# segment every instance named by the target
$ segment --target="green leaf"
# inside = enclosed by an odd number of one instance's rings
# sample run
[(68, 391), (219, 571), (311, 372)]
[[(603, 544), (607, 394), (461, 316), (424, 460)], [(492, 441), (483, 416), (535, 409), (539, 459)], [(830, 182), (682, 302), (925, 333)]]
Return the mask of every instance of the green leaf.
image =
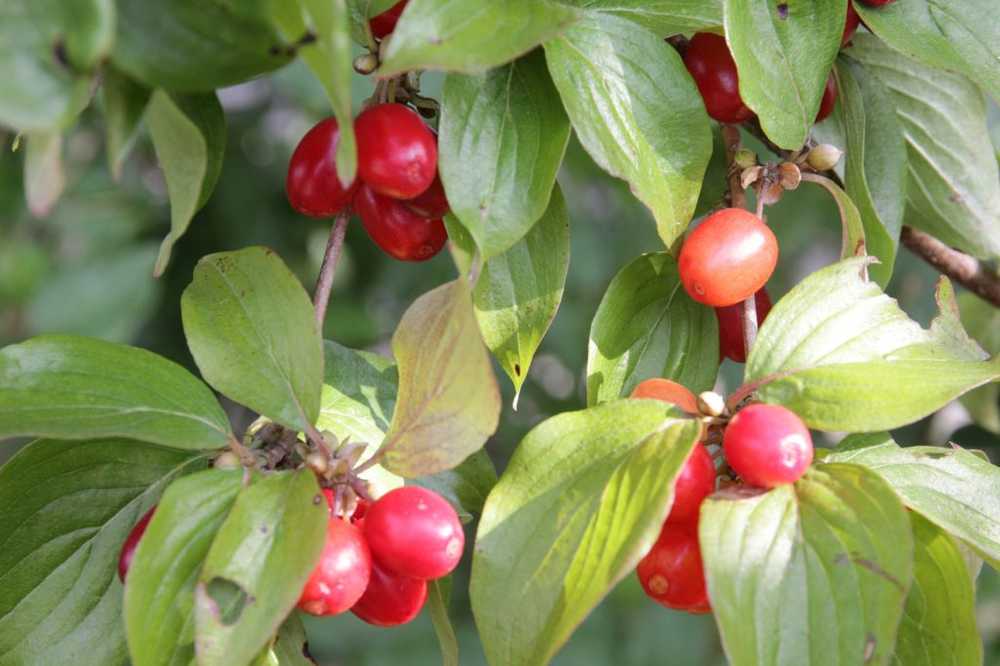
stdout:
[(1000, 567), (1000, 469), (971, 452), (957, 447), (949, 449), (927, 446), (900, 448), (885, 432), (866, 435), (853, 435), (844, 440), (825, 460), (864, 466), (883, 477), (901, 497), (906, 505), (943, 529), (968, 543), (996, 568)]
[(240, 494), (209, 550), (195, 592), (196, 647), (199, 666), (226, 666), (248, 662), (260, 653), (296, 603), (303, 587), (322, 551), (329, 514), (326, 502), (320, 494), (315, 475), (308, 469), (295, 472), (280, 472), (256, 481)]
[(463, 277), (434, 289), (418, 298), (405, 313), (392, 339), (392, 348), (399, 367), (399, 390), (394, 416), (382, 447), (385, 469), (402, 476), (412, 478), (452, 468), (480, 448), (497, 427), (500, 409), (500, 396), (487, 351), (480, 337), (472, 306), (469, 288)]
[(207, 381), (227, 396), (284, 425), (302, 431), (314, 424), (319, 413), (324, 367), (322, 341), (314, 317), (311, 302), (301, 284), (273, 251), (258, 246), (237, 251), (213, 254), (202, 258), (195, 269), (193, 281), (184, 292), (181, 305), (185, 334), (196, 363)]
[[(971, 335), (990, 354), (1000, 354), (1000, 310), (970, 292), (961, 292), (958, 298), (962, 322)], [(977, 424), (993, 433), (1000, 434), (1000, 384), (992, 383), (974, 390), (962, 396), (961, 401)]]
[(98, 664), (111, 666), (124, 664), (127, 658), (120, 591), (115, 573), (121, 545), (139, 518), (155, 503), (162, 490), (173, 478), (206, 463), (200, 454), (128, 440), (108, 439), (79, 441), (38, 440), (21, 449), (0, 471), (0, 502), (4, 515), (0, 530), (0, 664)]
[(206, 556), (219, 529), (242, 487), (243, 470), (217, 470), (213, 469), (194, 474), (171, 484), (162, 497), (135, 553), (129, 572), (124, 597), (124, 617), (132, 663), (136, 666), (169, 666), (175, 664), (190, 664), (194, 658), (194, 624), (193, 620), (195, 584)]
[(448, 248), (458, 271), (463, 276), (468, 277), (472, 265), (477, 253), (475, 242), (468, 230), (460, 223), (453, 213), (449, 212), (443, 218), (449, 240)]
[(711, 389), (716, 379), (719, 361), (718, 323), (713, 310), (693, 301), (681, 286), (675, 261), (666, 253), (654, 253), (640, 256), (622, 269), (611, 282), (599, 306), (591, 326), (587, 370), (587, 398), (590, 405), (627, 396), (643, 380), (655, 377), (672, 379), (686, 386), (695, 393)]
[(573, 8), (552, 0), (506, 0), (502, 3), (491, 0), (411, 0), (388, 41), (378, 74), (385, 77), (416, 69), (432, 69), (476, 73), (506, 63), (559, 34), (577, 19), (579, 12)]
[(433, 490), (450, 502), (456, 510), (463, 523), (471, 522), (474, 516), (480, 514), (488, 495), (497, 482), (497, 473), (492, 461), (485, 451), (481, 449), (471, 455), (455, 468), (415, 479), (413, 483)]
[(722, 25), (723, 0), (570, 0), (572, 4), (588, 10), (619, 16), (633, 21), (662, 36), (667, 36), (682, 33), (696, 32)]
[(474, 289), (473, 300), (476, 318), (485, 343), (514, 384), (516, 405), (518, 396), (536, 351), (553, 320), (561, 302), (569, 265), (570, 244), (568, 215), (562, 193), (557, 185), (547, 210), (524, 237), (503, 253), (486, 261)]
[(292, 614), (286, 620), (280, 629), (273, 647), (271, 651), (275, 657), (277, 666), (316, 666), (316, 662), (309, 656), (308, 647), (308, 639), (302, 622), (297, 614)]
[(964, 74), (1000, 102), (1000, 71), (996, 65), (1000, 60), (1000, 27), (996, 20), (996, 5), (990, 0), (965, 0), (960, 5), (944, 0), (909, 0), (904, 3), (875, 8), (858, 7), (858, 12), (867, 27), (891, 47), (933, 68), (943, 69)]
[(111, 48), (115, 21), (113, 0), (81, 0), (69, 3), (58, 0), (10, 0), (0, 5), (0, 70), (0, 78), (4, 83), (4, 94), (0, 96), (0, 123), (22, 132), (55, 130), (68, 126), (89, 100), (93, 71)]
[(987, 127), (985, 101), (980, 91), (965, 77), (924, 66), (891, 49), (871, 35), (858, 34), (846, 54), (858, 62), (890, 91), (907, 144), (908, 160), (907, 208), (905, 222), (930, 233), (947, 243), (983, 259), (1000, 257), (1000, 174)]
[(142, 349), (81, 337), (62, 335), (45, 335), (0, 350), (0, 437), (34, 435), (78, 439), (101, 437), (127, 437), (184, 449), (206, 449), (224, 447), (231, 435), (228, 419), (209, 389), (179, 365)]
[(747, 106), (757, 113), (762, 128), (769, 138), (782, 148), (796, 150), (803, 145), (815, 120), (830, 71), (839, 50), (846, 14), (847, 0), (805, 0), (791, 4), (768, 2), (761, 0), (724, 0), (724, 19), (726, 38), (738, 70), (740, 95)]
[(569, 137), (569, 121), (561, 105), (554, 102), (557, 93), (547, 71), (543, 52), (536, 51), (518, 60), (480, 75), (449, 74), (445, 81), (441, 110), (439, 167), (452, 211), (472, 234), (485, 260), (501, 254), (522, 238), (547, 209)]
[(235, 3), (231, 0), (171, 0), (150, 3), (146, 0), (115, 0), (117, 20), (113, 58), (114, 65), (148, 86), (183, 92), (205, 92), (242, 82), (289, 63), (295, 51), (278, 37), (268, 19), (267, 4), (262, 0)]
[(863, 225), (867, 252), (881, 261), (868, 267), (871, 276), (883, 287), (888, 283), (893, 271), (904, 209), (907, 165), (905, 139), (889, 92), (879, 81), (848, 61), (842, 61), (836, 70), (840, 102), (838, 109), (846, 134), (846, 157), (845, 178), (847, 193), (857, 205)]
[(331, 341), (324, 341), (325, 375), (319, 417), (316, 423), (317, 430), (333, 432), (340, 441), (349, 438), (353, 441), (376, 445), (380, 444), (389, 427), (394, 410), (397, 396), (398, 372), (392, 360), (370, 352), (352, 350)]
[(452, 584), (452, 576), (428, 582), (428, 609), (441, 649), (443, 666), (459, 666), (459, 648), (457, 639), (448, 614), (448, 609)]
[(914, 556), (914, 581), (907, 598), (898, 634), (892, 663), (898, 666), (980, 666), (983, 662), (983, 645), (976, 626), (975, 603), (975, 591), (962, 554), (952, 538), (916, 513), (910, 513), (915, 545)]
[(635, 195), (652, 210), (660, 237), (668, 247), (673, 246), (690, 222), (698, 197), (701, 182), (713, 149), (710, 128), (701, 98), (678, 53), (658, 35), (626, 19), (598, 12), (580, 21), (561, 36), (544, 44), (549, 69), (580, 142), (598, 165), (611, 174), (627, 181)]
[(674, 480), (701, 433), (699, 422), (675, 418), (680, 414), (661, 402), (645, 400), (624, 400), (549, 418), (529, 432), (514, 454), (507, 469), (487, 500), (477, 535), (470, 592), (473, 609), (489, 664), (545, 665), (594, 606), (635, 567), (654, 542), (672, 502)]
[(986, 353), (962, 330), (951, 284), (942, 277), (936, 295), (940, 312), (926, 331), (913, 321), (873, 282), (864, 281), (861, 274), (870, 259), (862, 258), (842, 261), (810, 275), (777, 303), (765, 321), (747, 361), (746, 380), (748, 387), (756, 387), (758, 400), (785, 405), (813, 428), (836, 431), (865, 432), (902, 426), (930, 414), (968, 390), (1000, 378), (1000, 356), (988, 361)]
[(24, 163), (24, 187), (27, 206), (32, 215), (38, 218), (47, 218), (61, 196), (65, 186), (65, 177), (62, 159), (62, 135), (60, 131), (30, 133), (26, 138), (26, 151)]
[(298, 54), (321, 83), (331, 103), (339, 128), (337, 151), (335, 158), (338, 177), (346, 187), (355, 180), (357, 160), (351, 99), (352, 53), (348, 8), (345, 0), (270, 0), (270, 12), (273, 20), (287, 41), (292, 42), (309, 33), (315, 39), (299, 47)]
[(802, 175), (803, 180), (816, 183), (825, 188), (832, 196), (838, 208), (842, 226), (842, 239), (841, 258), (845, 259), (866, 254), (865, 250), (866, 246), (865, 230), (860, 213), (851, 198), (833, 181), (827, 177), (813, 174), (806, 173)]
[(206, 203), (214, 188), (221, 170), (226, 136), (224, 112), (214, 93), (183, 96), (157, 90), (152, 96), (147, 114), (147, 121), (158, 160), (163, 171), (171, 204), (171, 230), (162, 243), (154, 273), (157, 277), (164, 272), (174, 244), (186, 231), (195, 213)]
[(101, 91), (106, 125), (106, 150), (110, 171), (116, 182), (120, 179), (124, 162), (135, 140), (142, 118), (150, 99), (152, 91), (111, 66), (104, 68)]
[(710, 599), (729, 663), (740, 666), (886, 663), (892, 652), (904, 602), (913, 574), (913, 540), (905, 510), (889, 486), (877, 476), (857, 465), (823, 465), (812, 468), (800, 481), (765, 492), (739, 488), (715, 494), (702, 504), (699, 533)]
[(711, 129), (712, 133), (712, 151), (702, 184), (694, 214), (694, 217), (699, 217), (714, 209), (722, 207), (725, 196), (728, 192), (728, 174), (729, 168), (726, 162), (726, 150), (720, 126), (714, 124)]

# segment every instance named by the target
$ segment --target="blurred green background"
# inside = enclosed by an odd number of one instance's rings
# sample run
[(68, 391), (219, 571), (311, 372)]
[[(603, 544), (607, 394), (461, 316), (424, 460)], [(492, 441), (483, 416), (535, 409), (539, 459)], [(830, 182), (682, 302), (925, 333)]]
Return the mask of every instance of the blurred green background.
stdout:
[[(23, 150), (13, 151), (14, 135), (0, 135), (0, 345), (50, 331), (78, 333), (143, 346), (195, 369), (182, 335), (179, 299), (200, 256), (257, 244), (273, 247), (311, 289), (322, 255), (330, 224), (296, 215), (285, 202), (284, 179), (288, 159), (298, 139), (329, 107), (319, 87), (301, 65), (293, 65), (275, 75), (220, 92), (228, 120), (227, 154), (216, 191), (177, 246), (169, 269), (160, 281), (150, 277), (157, 246), (170, 225), (166, 190), (148, 138), (141, 136), (126, 165), (121, 183), (112, 182), (106, 166), (101, 110), (90, 108), (63, 141), (67, 191), (47, 219), (32, 219), (25, 206), (21, 178)], [(516, 412), (510, 409), (512, 393), (501, 372), (506, 405), (500, 429), (487, 447), (500, 470), (525, 431), (549, 415), (582, 407), (589, 322), (611, 277), (636, 254), (661, 249), (650, 215), (622, 183), (603, 174), (575, 142), (571, 143), (560, 179), (571, 213), (572, 245), (570, 271), (562, 307), (535, 360)], [(585, 622), (556, 660), (555, 664), (688, 664), (708, 666), (725, 663), (712, 620), (668, 611), (647, 600), (631, 575)], [(356, 222), (350, 227), (328, 315), (326, 336), (349, 346), (388, 353), (388, 340), (403, 311), (418, 295), (456, 275), (447, 251), (426, 264), (401, 264), (380, 253)], [(837, 258), (841, 234), (835, 205), (821, 189), (805, 184), (767, 212), (781, 243), (782, 259), (768, 289), (775, 300), (811, 271)], [(427, 613), (409, 626), (388, 630), (370, 627), (350, 616), (307, 622), (314, 656), (325, 665), (437, 664), (441, 659)], [(896, 434), (901, 442), (942, 444), (950, 440), (989, 451), (996, 463), (997, 436), (970, 421), (969, 412), (957, 403)], [(934, 314), (933, 289), (937, 273), (902, 251), (890, 290), (912, 316), (925, 324)], [(1000, 576), (986, 568), (980, 578), (979, 614), (989, 663), (1000, 663)], [(461, 664), (485, 664), (468, 608), (466, 567), (458, 572), (452, 610), (461, 643)], [(728, 390), (737, 386), (742, 368), (726, 361), (720, 382)], [(979, 395), (982, 414), (996, 414), (996, 390)], [(227, 405), (238, 428), (255, 416), (237, 405)], [(370, 92), (370, 82), (355, 76), (356, 105)], [(423, 89), (435, 96), (441, 78), (427, 74)], [(0, 462), (14, 451), (9, 445), (0, 451)]]

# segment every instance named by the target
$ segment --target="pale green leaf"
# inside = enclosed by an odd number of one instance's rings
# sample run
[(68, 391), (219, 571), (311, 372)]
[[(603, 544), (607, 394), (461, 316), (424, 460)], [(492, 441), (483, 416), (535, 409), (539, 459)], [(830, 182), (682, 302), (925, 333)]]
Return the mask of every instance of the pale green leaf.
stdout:
[(106, 150), (110, 173), (116, 181), (120, 179), (124, 162), (133, 144), (139, 129), (142, 118), (151, 97), (152, 91), (111, 66), (107, 66), (103, 73), (101, 91), (106, 129)]
[(348, 439), (356, 443), (380, 444), (392, 418), (397, 395), (398, 372), (392, 360), (370, 352), (358, 351), (344, 347), (332, 341), (324, 341), (325, 375), (319, 415), (316, 426), (319, 431), (330, 431), (341, 440)]
[(722, 27), (723, 0), (570, 0), (571, 4), (593, 11), (616, 15), (633, 21), (664, 37), (679, 33), (687, 33)]

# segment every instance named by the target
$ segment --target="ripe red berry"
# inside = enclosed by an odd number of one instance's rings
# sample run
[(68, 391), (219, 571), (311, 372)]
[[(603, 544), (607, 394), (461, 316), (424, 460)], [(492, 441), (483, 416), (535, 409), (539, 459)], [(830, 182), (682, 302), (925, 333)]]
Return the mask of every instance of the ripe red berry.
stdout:
[(342, 211), (350, 203), (358, 182), (356, 178), (349, 188), (344, 188), (337, 175), (335, 164), (335, 153), (339, 138), (339, 129), (335, 118), (328, 118), (317, 124), (304, 135), (292, 155), (286, 179), (286, 191), (290, 203), (297, 212), (313, 217), (329, 217)]
[(364, 532), (375, 560), (388, 571), (404, 576), (425, 580), (437, 579), (450, 573), (456, 566), (461, 558), (464, 545), (464, 534), (456, 512), (448, 502), (435, 492), (418, 486), (405, 486), (390, 491), (369, 507), (364, 520)]
[(437, 175), (427, 190), (413, 199), (405, 201), (405, 206), (422, 217), (430, 219), (440, 219), (449, 212), (450, 208), (439, 174)]
[(124, 584), (127, 573), (134, 557), (135, 551), (155, 511), (156, 507), (155, 505), (146, 512), (134, 526), (123, 543), (119, 557), (117, 570), (120, 579)]
[(666, 523), (697, 523), (701, 502), (715, 490), (716, 469), (711, 456), (703, 445), (699, 443), (695, 446), (675, 481), (673, 502)]
[(693, 393), (682, 385), (674, 381), (661, 378), (652, 378), (641, 382), (633, 389), (630, 398), (655, 399), (674, 404), (684, 411), (691, 414), (698, 414), (697, 400)]
[(797, 481), (805, 472), (813, 460), (813, 444), (809, 431), (803, 422), (792, 412), (783, 406), (764, 404), (753, 404), (739, 411), (726, 427), (723, 438), (724, 455), (731, 468), (749, 485), (768, 488)]
[(377, 194), (363, 183), (354, 198), (354, 206), (372, 240), (384, 251), (394, 258), (405, 261), (423, 261), (431, 258), (441, 250), (447, 240), (447, 232), (441, 219), (428, 219), (420, 216), (405, 206), (404, 202)]
[(709, 613), (710, 608), (697, 532), (695, 526), (684, 524), (665, 524), (657, 541), (649, 552), (640, 562), (636, 570), (640, 583), (647, 595), (657, 602), (669, 608), (696, 613)]
[(841, 46), (846, 45), (850, 40), (860, 24), (860, 18), (853, 6), (853, 4), (849, 0), (847, 8), (847, 11)]
[(740, 123), (751, 118), (754, 114), (742, 101), (739, 92), (737, 69), (724, 37), (713, 33), (697, 33), (691, 38), (683, 57), (684, 63), (692, 76), (703, 98), (708, 115), (721, 122), (730, 123)]
[(355, 119), (355, 129), (358, 153), (358, 172), (361, 179), (377, 193), (398, 199), (411, 199), (423, 193), (432, 183), (437, 173), (437, 150), (435, 137), (417, 113), (400, 104), (378, 104), (365, 110)]
[(825, 119), (833, 112), (838, 92), (835, 78), (831, 72), (828, 78), (821, 101), (818, 113), (814, 122), (820, 122)]
[[(742, 302), (736, 304), (715, 309), (719, 327), (720, 359), (727, 357), (736, 362), (743, 364), (746, 360), (746, 352), (742, 314), (743, 310)], [(756, 315), (758, 326), (763, 323), (772, 306), (770, 298), (765, 287), (755, 293)]]
[(382, 627), (389, 627), (408, 623), (418, 615), (427, 598), (427, 585), (426, 581), (398, 575), (381, 567), (377, 562), (373, 562), (370, 581), (363, 595), (351, 609), (352, 613), (367, 623)]
[(872, 7), (879, 7), (887, 5), (896, 1), (894, 0), (860, 0), (864, 5)]
[(393, 32), (400, 16), (407, 3), (408, 0), (402, 0), (387, 10), (370, 19), (369, 23), (373, 36), (380, 40)]
[(678, 261), (679, 275), (687, 293), (696, 301), (715, 307), (727, 306), (744, 300), (763, 286), (772, 274), (778, 259), (778, 244), (773, 232), (756, 216), (742, 209), (728, 208), (709, 215), (684, 241)]
[(328, 522), (325, 545), (319, 561), (310, 575), (304, 587), (298, 603), (300, 609), (310, 614), (319, 616), (334, 615), (348, 610), (360, 599), (368, 586), (371, 574), (372, 562), (370, 551), (360, 529), (355, 525), (336, 517), (331, 517)]

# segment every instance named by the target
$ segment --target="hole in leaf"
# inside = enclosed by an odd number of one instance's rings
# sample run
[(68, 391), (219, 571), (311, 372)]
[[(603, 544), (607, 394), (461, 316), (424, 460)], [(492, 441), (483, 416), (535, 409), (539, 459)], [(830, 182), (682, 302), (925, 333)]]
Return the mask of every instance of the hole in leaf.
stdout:
[(779, 18), (783, 20), (787, 19), (789, 12), (789, 8), (787, 4), (782, 3), (777, 6), (777, 9)]
[(251, 599), (245, 590), (235, 582), (221, 577), (215, 577), (207, 585), (205, 590), (216, 606), (220, 621), (227, 626), (231, 626), (238, 621), (246, 605)]
[(519, 364), (515, 363), (514, 368), (515, 374), (518, 376), (522, 375), (521, 374), (521, 369)]

